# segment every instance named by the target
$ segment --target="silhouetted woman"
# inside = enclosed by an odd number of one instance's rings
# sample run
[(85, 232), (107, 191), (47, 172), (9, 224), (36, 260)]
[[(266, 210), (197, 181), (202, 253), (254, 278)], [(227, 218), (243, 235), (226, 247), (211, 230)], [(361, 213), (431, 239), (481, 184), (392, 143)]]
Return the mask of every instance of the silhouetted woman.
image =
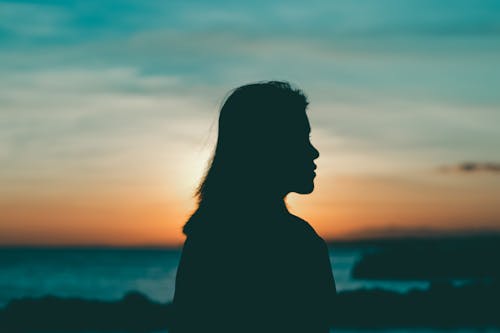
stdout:
[(291, 192), (306, 194), (313, 192), (316, 166), (313, 161), (320, 155), (310, 142), (310, 126), (306, 113), (308, 103), (305, 95), (285, 82), (272, 81), (246, 85), (235, 89), (227, 99), (220, 110), (218, 139), (210, 166), (197, 190), (198, 207), (183, 228), (186, 238), (177, 274), (174, 301), (175, 320), (170, 333), (197, 332), (328, 332), (333, 300), (336, 292), (326, 244), (306, 221), (288, 212), (284, 199)]

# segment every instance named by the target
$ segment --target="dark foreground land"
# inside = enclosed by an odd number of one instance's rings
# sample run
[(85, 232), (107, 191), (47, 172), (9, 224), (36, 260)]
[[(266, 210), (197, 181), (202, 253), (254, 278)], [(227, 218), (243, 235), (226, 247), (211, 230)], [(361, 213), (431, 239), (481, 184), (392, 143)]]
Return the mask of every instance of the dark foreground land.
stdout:
[[(500, 328), (500, 282), (496, 280), (455, 287), (448, 284), (434, 284), (427, 290), (414, 290), (404, 294), (379, 289), (348, 291), (339, 293), (336, 306), (332, 311), (332, 327), (369, 329), (382, 328)], [(131, 292), (121, 300), (113, 302), (53, 297), (13, 300), (4, 309), (0, 310), (0, 332), (78, 332), (91, 331), (150, 332), (167, 329), (172, 320), (171, 304), (155, 303), (139, 293)]]

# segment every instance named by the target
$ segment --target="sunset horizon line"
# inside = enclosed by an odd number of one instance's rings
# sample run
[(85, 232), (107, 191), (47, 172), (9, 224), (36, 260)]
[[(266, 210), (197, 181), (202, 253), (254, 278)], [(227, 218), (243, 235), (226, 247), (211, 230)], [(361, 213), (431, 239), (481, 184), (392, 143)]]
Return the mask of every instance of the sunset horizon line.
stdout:
[[(443, 229), (412, 228), (406, 229), (389, 229), (384, 233), (380, 230), (371, 234), (367, 232), (361, 232), (338, 237), (324, 237), (325, 241), (330, 245), (334, 245), (368, 243), (373, 243), (397, 240), (408, 240), (413, 239), (417, 240), (434, 239), (473, 238), (500, 237), (500, 228), (466, 228), (458, 230), (452, 229), (447, 230)], [(90, 250), (94, 249), (99, 250), (107, 249), (126, 250), (178, 250), (182, 248), (183, 242), (173, 243), (139, 243), (133, 244), (119, 243), (115, 244), (111, 243), (97, 243), (87, 242), (85, 243), (22, 243), (0, 244), (0, 250), (11, 249), (86, 249)]]

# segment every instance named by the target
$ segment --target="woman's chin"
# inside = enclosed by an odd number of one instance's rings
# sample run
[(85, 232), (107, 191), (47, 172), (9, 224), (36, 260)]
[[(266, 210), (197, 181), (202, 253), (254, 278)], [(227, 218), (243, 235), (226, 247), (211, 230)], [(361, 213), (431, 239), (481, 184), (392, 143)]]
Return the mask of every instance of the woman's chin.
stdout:
[(292, 192), (295, 192), (299, 194), (309, 194), (313, 192), (314, 188), (314, 182), (312, 181), (309, 182), (299, 187), (295, 190)]

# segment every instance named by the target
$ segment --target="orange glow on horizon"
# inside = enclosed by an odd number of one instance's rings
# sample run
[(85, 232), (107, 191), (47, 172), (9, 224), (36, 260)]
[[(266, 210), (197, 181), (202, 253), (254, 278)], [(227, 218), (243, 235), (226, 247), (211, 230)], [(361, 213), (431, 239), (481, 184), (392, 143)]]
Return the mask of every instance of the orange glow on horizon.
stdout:
[[(485, 187), (475, 181), (461, 185), (461, 190), (457, 192), (457, 187), (429, 182), (410, 182), (379, 177), (340, 176), (329, 179), (318, 179), (315, 191), (308, 195), (289, 194), (287, 202), (291, 212), (307, 220), (324, 239), (340, 239), (366, 235), (375, 230), (424, 228), (442, 230), (477, 228), (498, 228), (500, 215), (496, 184)], [(180, 229), (195, 208), (195, 199), (186, 194), (181, 198), (161, 192), (135, 193), (81, 197), (75, 196), (4, 200), (0, 202), (0, 245), (89, 245), (134, 246), (148, 245), (161, 246), (179, 246), (185, 239)]]

